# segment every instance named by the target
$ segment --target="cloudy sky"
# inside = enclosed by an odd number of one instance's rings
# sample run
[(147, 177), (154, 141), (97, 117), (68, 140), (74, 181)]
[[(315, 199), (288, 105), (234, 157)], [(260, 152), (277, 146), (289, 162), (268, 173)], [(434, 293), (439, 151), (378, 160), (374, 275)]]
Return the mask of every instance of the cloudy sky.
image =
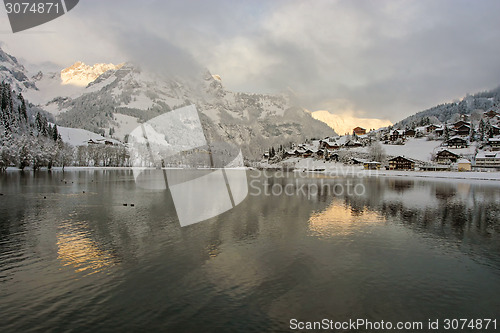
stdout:
[(303, 106), (311, 110), (327, 110), (338, 115), (347, 113), (359, 117), (382, 118), (396, 121), (416, 112), (443, 102), (459, 99), (467, 93), (494, 88), (500, 85), (500, 1), (472, 0), (365, 1), (361, 0), (331, 1), (309, 0), (237, 1), (209, 0), (169, 1), (81, 0), (77, 7), (58, 19), (28, 31), (12, 34), (4, 8), (0, 11), (0, 41), (3, 48), (24, 61), (36, 64), (52, 63), (63, 69), (79, 59), (87, 63), (132, 61), (153, 69), (179, 75), (205, 68), (221, 76), (226, 87), (236, 91), (275, 93), (290, 89), (300, 97)]

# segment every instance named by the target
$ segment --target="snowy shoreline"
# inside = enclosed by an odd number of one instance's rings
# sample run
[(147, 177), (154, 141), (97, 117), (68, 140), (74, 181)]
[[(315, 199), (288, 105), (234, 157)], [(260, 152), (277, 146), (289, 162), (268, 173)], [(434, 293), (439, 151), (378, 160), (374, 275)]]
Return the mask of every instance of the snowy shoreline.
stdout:
[[(320, 161), (305, 161), (310, 162), (319, 162), (317, 163), (298, 163), (287, 172), (302, 173), (302, 172), (313, 175), (320, 175), (334, 178), (339, 177), (383, 177), (425, 179), (450, 180), (496, 181), (500, 182), (500, 171), (483, 172), (475, 171), (464, 172), (452, 171), (414, 171), (392, 170), (365, 170), (362, 166), (349, 165), (345, 165), (341, 163), (324, 163)], [(253, 170), (274, 172), (277, 171), (287, 171), (287, 165), (260, 163), (252, 167), (247, 167), (246, 170)], [(70, 167), (65, 167), (64, 171), (99, 170), (132, 170), (132, 167), (78, 167), (72, 166)], [(33, 171), (30, 167), (23, 170), (9, 166), (6, 171), (10, 172), (29, 171)], [(53, 167), (51, 171), (61, 172), (63, 167)], [(216, 170), (214, 169), (194, 168), (189, 170)], [(172, 169), (181, 170), (184, 168), (162, 168), (165, 169)], [(45, 168), (37, 170), (44, 172), (49, 171)], [(155, 168), (143, 168), (150, 170), (155, 170)]]
[(347, 165), (337, 162), (325, 162), (320, 160), (308, 159), (299, 159), (296, 161), (285, 161), (285, 163), (272, 164), (266, 163), (257, 163), (253, 168), (272, 171), (287, 170), (288, 167), (290, 171), (297, 172), (302, 172), (332, 177), (343, 177), (347, 176), (364, 177), (383, 177), (425, 179), (445, 180), (484, 181), (500, 181), (500, 171), (492, 171), (488, 172), (480, 171), (415, 171), (393, 170), (365, 170), (361, 165)]

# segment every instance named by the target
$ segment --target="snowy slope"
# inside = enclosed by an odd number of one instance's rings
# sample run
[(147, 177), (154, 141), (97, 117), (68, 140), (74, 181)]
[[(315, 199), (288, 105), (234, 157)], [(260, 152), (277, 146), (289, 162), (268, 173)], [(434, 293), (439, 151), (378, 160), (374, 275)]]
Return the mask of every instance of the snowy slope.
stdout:
[(82, 129), (61, 127), (57, 126), (58, 132), (61, 136), (63, 142), (76, 146), (87, 145), (88, 141), (91, 139), (95, 141), (108, 140), (115, 143), (119, 143), (119, 141), (103, 137), (104, 136)]

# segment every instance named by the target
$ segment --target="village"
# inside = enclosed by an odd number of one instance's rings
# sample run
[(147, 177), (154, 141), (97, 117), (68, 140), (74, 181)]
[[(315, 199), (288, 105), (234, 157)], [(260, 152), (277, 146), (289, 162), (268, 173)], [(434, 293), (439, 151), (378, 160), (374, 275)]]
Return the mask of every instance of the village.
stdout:
[[(285, 165), (290, 168), (306, 160), (342, 163), (346, 165), (362, 165), (365, 170), (381, 170), (458, 171), (495, 171), (500, 170), (500, 114), (496, 109), (490, 111), (472, 115), (461, 114), (454, 123), (433, 123), (423, 126), (408, 126), (404, 128), (390, 127), (369, 130), (359, 127), (354, 128), (351, 134), (308, 140), (302, 143), (291, 143), (286, 147), (272, 148), (265, 152), (261, 163), (269, 165)], [(315, 171), (321, 171), (322, 167), (315, 167)]]

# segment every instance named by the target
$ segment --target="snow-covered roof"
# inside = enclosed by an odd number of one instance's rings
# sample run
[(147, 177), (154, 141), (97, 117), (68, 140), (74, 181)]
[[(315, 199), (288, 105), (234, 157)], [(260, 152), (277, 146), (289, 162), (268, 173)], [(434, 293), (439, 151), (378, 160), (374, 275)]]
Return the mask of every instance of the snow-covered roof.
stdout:
[(491, 152), (481, 151), (477, 153), (476, 158), (476, 159), (481, 158), (479, 159), (490, 158), (500, 159), (500, 152)]
[(419, 126), (421, 127), (416, 127), (415, 130), (421, 132), (425, 132), (427, 127), (428, 126)]
[(471, 162), (469, 160), (465, 159), (460, 159), (456, 162), (459, 164), (470, 164)]
[(454, 136), (452, 137), (447, 141), (458, 139), (459, 139), (463, 141), (467, 141), (462, 137), (458, 136)]

